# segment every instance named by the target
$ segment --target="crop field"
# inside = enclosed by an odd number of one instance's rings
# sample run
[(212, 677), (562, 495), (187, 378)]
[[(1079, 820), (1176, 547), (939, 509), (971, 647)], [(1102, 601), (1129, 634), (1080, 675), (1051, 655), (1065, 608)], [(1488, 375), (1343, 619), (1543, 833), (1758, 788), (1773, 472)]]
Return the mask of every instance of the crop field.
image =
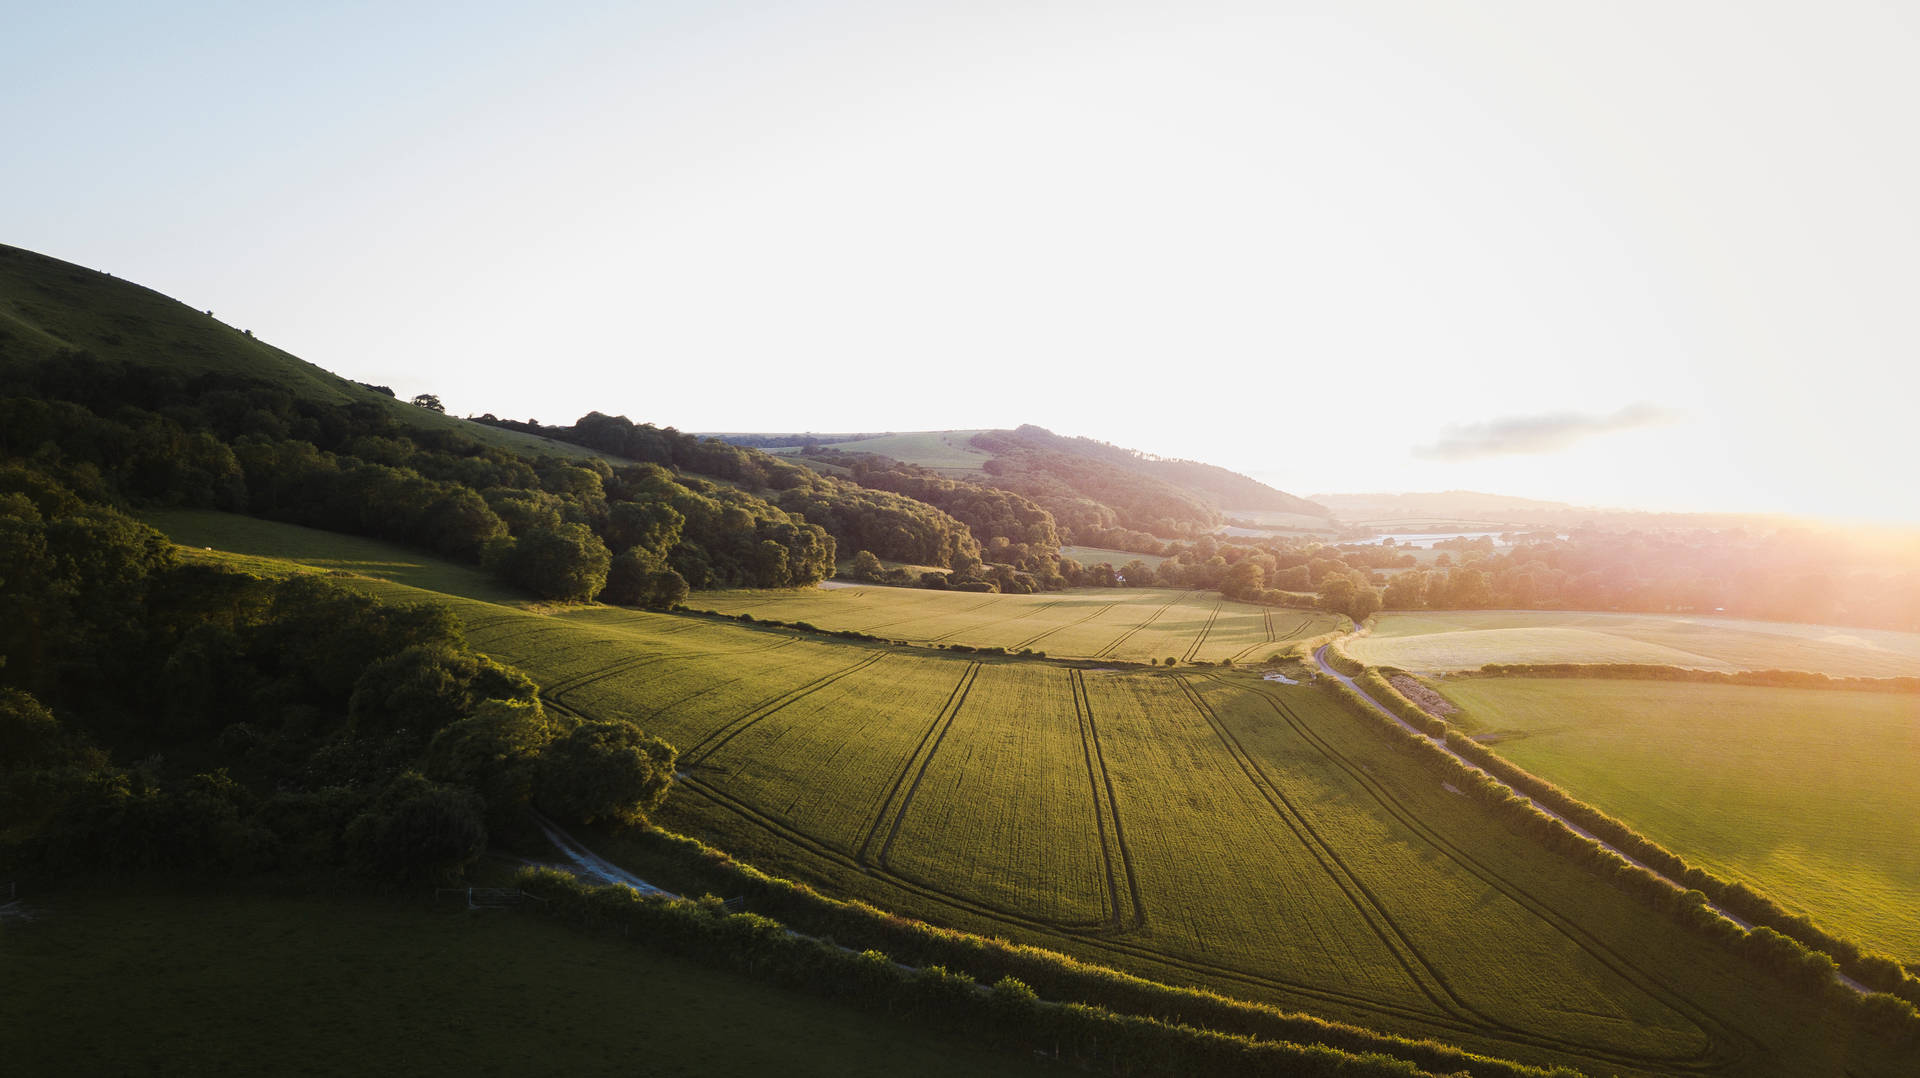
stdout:
[(1609, 680), (1472, 678), (1448, 680), (1441, 688), (1465, 713), (1468, 729), (1494, 734), (1501, 754), (1718, 874), (1743, 880), (1842, 934), (1910, 961), (1920, 960), (1920, 695)]
[[(445, 601), (464, 621), (473, 646), (532, 674), (551, 708), (580, 715), (630, 718), (680, 748), (682, 776), (658, 819), (780, 874), (909, 915), (1029, 942), (1153, 977), (1527, 1061), (1574, 1064), (1591, 1073), (1793, 1075), (1831, 1071), (1842, 1054), (1857, 1075), (1901, 1073), (1884, 1049), (1843, 1031), (1733, 957), (1644, 908), (1445, 787), (1367, 719), (1311, 688), (1269, 684), (1246, 672), (1081, 669), (1046, 661), (910, 650), (709, 619), (593, 607), (547, 612), (368, 580), (362, 586), (391, 598)], [(892, 639), (937, 631), (957, 640), (983, 626), (1044, 641), (1086, 639), (1082, 654), (1144, 636), (1157, 653), (1179, 639), (1199, 653), (1251, 616), (1304, 616), (1171, 589), (1012, 596), (852, 588), (741, 598), (760, 616), (831, 624), (820, 612), (847, 614), (849, 629), (905, 620), (926, 630), (882, 629)]]
[(806, 623), (825, 629), (862, 631), (889, 639), (925, 644), (955, 644), (1041, 651), (1057, 657), (1138, 661), (1257, 661), (1292, 642), (1342, 627), (1344, 619), (1316, 612), (1259, 606), (1222, 599), (1216, 594), (1172, 589), (1083, 589), (1030, 595), (965, 593), (896, 588), (851, 586), (798, 591), (701, 592), (687, 600), (691, 606), (727, 614), (747, 613), (757, 618)]
[(1131, 552), (1106, 548), (1079, 546), (1064, 546), (1060, 548), (1061, 554), (1085, 566), (1107, 563), (1119, 569), (1136, 559), (1155, 568), (1168, 559), (1164, 556)]
[[(1308, 689), (1267, 686), (1249, 677), (1087, 671), (1006, 659), (983, 661), (800, 638), (775, 630), (643, 615), (557, 618), (516, 612), (469, 629), (476, 646), (535, 673), (551, 703), (582, 714), (627, 714), (681, 747), (684, 778), (662, 819), (775, 867), (896, 910), (1026, 939), (1173, 979), (1525, 1057), (1579, 1060), (1615, 1072), (1690, 1070), (1725, 1062), (1769, 1026), (1739, 1016), (1756, 1005), (1732, 961), (1642, 913), (1568, 864), (1541, 853), (1436, 784), (1335, 703)], [(1692, 1002), (1732, 997), (1730, 1017)], [(1683, 970), (1667, 961), (1674, 948), (1689, 954)]]
[(1401, 612), (1380, 614), (1373, 633), (1347, 643), (1347, 650), (1363, 662), (1429, 672), (1478, 668), (1485, 663), (1645, 663), (1724, 671), (1770, 669), (1809, 670), (1836, 676), (1890, 677), (1920, 675), (1920, 634), (1889, 631), (1703, 617), (1539, 611), (1491, 612)]

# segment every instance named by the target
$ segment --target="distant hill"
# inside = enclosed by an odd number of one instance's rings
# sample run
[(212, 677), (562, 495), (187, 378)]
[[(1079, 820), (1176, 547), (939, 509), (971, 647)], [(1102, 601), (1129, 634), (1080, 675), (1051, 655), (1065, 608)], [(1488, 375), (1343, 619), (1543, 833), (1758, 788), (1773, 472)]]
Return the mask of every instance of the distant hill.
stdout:
[(578, 447), (471, 422), (400, 401), (387, 391), (348, 380), (256, 338), (251, 334), (148, 288), (97, 271), (15, 247), (0, 245), (0, 365), (52, 361), (83, 353), (104, 360), (163, 367), (183, 375), (224, 374), (259, 380), (284, 389), (295, 398), (328, 404), (370, 404), (405, 426), (430, 431), (454, 431), (491, 446), (579, 458), (592, 454)]
[(1088, 544), (1120, 544), (1123, 549), (1145, 549), (1147, 535), (1165, 539), (1209, 533), (1225, 522), (1227, 511), (1265, 510), (1323, 520), (1333, 515), (1324, 507), (1223, 468), (1188, 460), (1161, 457), (1084, 437), (1064, 437), (1036, 425), (1012, 429), (889, 433), (836, 442), (825, 442), (826, 436), (718, 435), (734, 444), (793, 448), (795, 457), (824, 470), (843, 474), (854, 457), (874, 456), (910, 464), (956, 481), (1005, 490), (1022, 496), (1049, 510), (1068, 535)]

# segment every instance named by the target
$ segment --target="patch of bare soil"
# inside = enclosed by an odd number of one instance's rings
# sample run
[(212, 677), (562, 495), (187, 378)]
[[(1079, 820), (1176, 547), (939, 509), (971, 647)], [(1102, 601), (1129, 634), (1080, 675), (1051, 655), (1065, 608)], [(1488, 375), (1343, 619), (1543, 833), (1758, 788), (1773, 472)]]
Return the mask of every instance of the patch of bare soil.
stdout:
[(1423, 711), (1432, 717), (1443, 718), (1459, 710), (1439, 694), (1409, 675), (1395, 674), (1389, 680), (1393, 687), (1414, 703)]

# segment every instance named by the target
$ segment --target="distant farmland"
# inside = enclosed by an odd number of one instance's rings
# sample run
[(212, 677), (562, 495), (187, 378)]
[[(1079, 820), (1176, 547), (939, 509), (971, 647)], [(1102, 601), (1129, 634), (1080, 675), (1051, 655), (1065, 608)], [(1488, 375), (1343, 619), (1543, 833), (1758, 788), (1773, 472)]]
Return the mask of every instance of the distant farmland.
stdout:
[(1567, 612), (1429, 612), (1381, 614), (1371, 635), (1347, 642), (1346, 649), (1363, 662), (1429, 672), (1477, 668), (1487, 663), (1641, 663), (1715, 670), (1796, 669), (1842, 676), (1882, 677), (1920, 675), (1920, 634), (1704, 617)]
[(1500, 754), (1640, 830), (1675, 852), (1724, 876), (1742, 879), (1804, 911), (1832, 930), (1910, 961), (1920, 959), (1920, 697), (1908, 694), (1608, 680), (1472, 678), (1447, 680), (1441, 688), (1460, 706), (1468, 728), (1493, 734)]
[(881, 587), (839, 587), (804, 591), (741, 591), (700, 593), (687, 601), (696, 608), (788, 622), (804, 622), (824, 629), (855, 630), (906, 642), (1029, 649), (1060, 657), (1141, 661), (1257, 661), (1299, 639), (1315, 636), (1347, 624), (1346, 619), (1310, 611), (1256, 606), (1197, 591), (1146, 588), (1084, 589), (1028, 595), (951, 592)]

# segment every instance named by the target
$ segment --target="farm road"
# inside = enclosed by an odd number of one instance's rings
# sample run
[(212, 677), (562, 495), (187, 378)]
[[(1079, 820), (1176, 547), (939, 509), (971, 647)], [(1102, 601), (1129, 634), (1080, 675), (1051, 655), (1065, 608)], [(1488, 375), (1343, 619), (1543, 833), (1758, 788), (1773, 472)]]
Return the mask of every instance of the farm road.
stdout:
[(577, 876), (609, 884), (617, 883), (631, 887), (644, 896), (679, 897), (641, 879), (630, 872), (590, 851), (562, 829), (543, 816), (536, 814), (536, 821), (547, 838), (569, 863), (568, 870)]
[[(1328, 645), (1323, 645), (1312, 654), (1321, 674), (1334, 678), (1351, 690), (1368, 705), (1406, 731), (1432, 744), (1470, 770), (1496, 782), (1500, 780), (1448, 747), (1443, 740), (1435, 738), (1409, 724), (1374, 698), (1351, 678), (1339, 672), (1328, 663), (1325, 656)], [(1573, 832), (1595, 843), (1626, 861), (1653, 874), (1679, 890), (1687, 890), (1686, 885), (1676, 881), (1634, 858), (1519, 791), (1511, 791), (1542, 813), (1556, 820)], [(1750, 932), (1755, 925), (1709, 902), (1708, 907)], [(1856, 992), (1866, 994), (1872, 990), (1843, 973), (1838, 973), (1837, 979)]]

